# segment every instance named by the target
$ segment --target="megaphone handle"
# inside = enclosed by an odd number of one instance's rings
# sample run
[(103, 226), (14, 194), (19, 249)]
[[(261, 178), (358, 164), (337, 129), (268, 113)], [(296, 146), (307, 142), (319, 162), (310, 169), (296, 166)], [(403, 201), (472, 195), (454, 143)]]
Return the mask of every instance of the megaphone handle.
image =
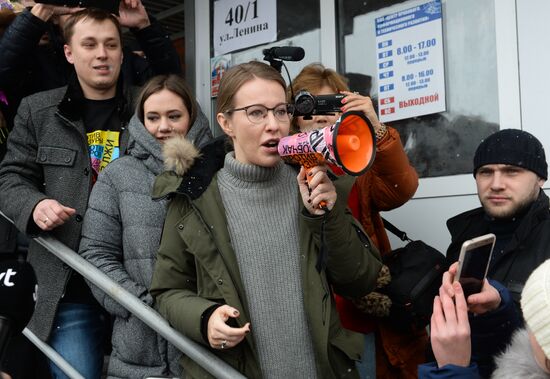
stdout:
[[(304, 167), (306, 172), (306, 177), (308, 184), (308, 188), (311, 195), (311, 190), (309, 187), (309, 183), (311, 182), (312, 178), (309, 174), (312, 168), (313, 167)], [(328, 211), (328, 209), (326, 201), (322, 200), (319, 204), (319, 208), (324, 210), (327, 211)]]

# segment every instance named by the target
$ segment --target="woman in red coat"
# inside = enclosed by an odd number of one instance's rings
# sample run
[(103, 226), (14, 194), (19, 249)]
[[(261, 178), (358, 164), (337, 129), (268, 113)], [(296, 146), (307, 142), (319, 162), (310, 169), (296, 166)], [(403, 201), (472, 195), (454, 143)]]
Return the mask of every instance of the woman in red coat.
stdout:
[[(402, 205), (413, 196), (418, 186), (418, 175), (410, 163), (401, 143), (398, 131), (379, 122), (370, 98), (349, 91), (345, 78), (320, 64), (310, 64), (304, 68), (292, 83), (293, 94), (306, 90), (315, 96), (339, 93), (346, 95), (342, 100), (341, 112), (354, 111), (362, 111), (371, 122), (376, 132), (376, 155), (374, 163), (370, 170), (357, 178), (349, 197), (348, 204), (353, 214), (361, 223), (372, 241), (382, 255), (390, 251), (391, 247), (379, 212), (392, 210)], [(427, 344), (427, 335), (424, 330), (414, 333), (400, 333), (380, 318), (374, 318), (356, 308), (351, 301), (337, 296), (336, 301), (342, 324), (346, 328), (367, 335), (365, 353), (360, 371), (364, 378), (374, 376), (373, 360), (367, 357), (373, 354), (372, 336), (376, 335), (376, 378), (413, 378), (417, 376), (417, 365), (425, 362), (425, 351)], [(311, 120), (306, 120), (302, 117), (295, 117), (293, 123), (296, 131), (308, 131), (325, 127), (334, 124), (340, 114), (313, 116)], [(333, 171), (336, 175), (343, 174), (336, 166)]]

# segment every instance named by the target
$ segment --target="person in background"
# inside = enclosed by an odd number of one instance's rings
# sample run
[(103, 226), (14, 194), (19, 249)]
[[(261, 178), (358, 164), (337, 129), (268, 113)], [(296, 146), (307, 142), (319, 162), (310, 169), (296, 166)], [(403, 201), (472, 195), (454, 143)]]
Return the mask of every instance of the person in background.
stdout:
[[(17, 229), (7, 220), (0, 215), (0, 254), (12, 254), (17, 255), (23, 251), (17, 251)], [(0, 85), (0, 163), (6, 152), (8, 135), (11, 129), (11, 126), (6, 119), (6, 109), (9, 103), (5, 93)], [(6, 28), (11, 24), (18, 14), (25, 9), (19, 4), (12, 4), (9, 2), (0, 2), (0, 40), (1, 40)]]
[[(456, 264), (445, 274), (439, 296), (434, 299), (434, 311), (431, 324), (431, 340), (436, 361), (419, 367), (419, 378), (424, 379), (490, 377), (501, 379), (529, 378), (536, 379), (548, 378), (550, 374), (550, 330), (549, 326), (550, 314), (550, 260), (547, 260), (533, 271), (528, 278), (522, 291), (520, 300), (525, 326), (516, 330), (521, 320), (508, 289), (494, 281), (490, 281), (498, 287), (493, 287), (486, 281), (481, 293), (472, 295), (466, 299), (459, 283), (452, 283), (456, 269)], [(493, 357), (496, 368), (492, 373), (484, 371), (477, 359), (488, 355)], [(511, 344), (506, 345), (511, 336)], [(468, 311), (475, 313), (474, 317)]]
[[(345, 78), (333, 70), (318, 64), (310, 64), (301, 71), (292, 82), (292, 91), (287, 91), (288, 98), (304, 89), (314, 95), (344, 94), (341, 111), (362, 111), (373, 125), (376, 135), (376, 155), (374, 163), (369, 171), (356, 179), (348, 199), (348, 204), (355, 218), (359, 220), (370, 238), (383, 256), (392, 249), (379, 212), (392, 210), (402, 205), (413, 196), (418, 186), (418, 177), (416, 171), (410, 164), (402, 145), (397, 130), (380, 123), (370, 98), (349, 91)], [(336, 295), (336, 302), (341, 321), (345, 328), (365, 334), (365, 350), (359, 368), (363, 379), (368, 378), (411, 378), (416, 376), (417, 365), (425, 361), (425, 351), (427, 344), (427, 334), (422, 330), (409, 334), (399, 332), (381, 318), (370, 316), (361, 310), (349, 299)], [(293, 122), (294, 131), (305, 132), (333, 125), (341, 114), (317, 115), (308, 120), (303, 117), (294, 117)], [(342, 171), (333, 167), (334, 174), (343, 175)], [(383, 270), (381, 276), (388, 272)], [(374, 356), (376, 350), (376, 360)]]
[[(8, 138), (7, 152), (0, 166), (0, 209), (13, 220), (19, 230), (32, 236), (47, 232), (73, 250), (78, 250), (81, 234), (81, 227), (90, 192), (100, 171), (109, 163), (125, 153), (128, 139), (126, 127), (134, 111), (134, 90), (127, 86), (120, 74), (123, 57), (120, 25), (116, 17), (102, 9), (86, 8), (70, 15), (64, 25), (64, 55), (74, 69), (67, 86), (29, 96), (21, 102), (13, 129)], [(28, 259), (34, 268), (39, 284), (36, 308), (28, 327), (39, 338), (49, 344), (85, 377), (100, 377), (103, 363), (103, 334), (105, 330), (105, 315), (82, 277), (33, 240), (29, 249)], [(54, 378), (64, 378), (64, 374), (52, 362), (51, 370)]]
[(547, 178), (547, 165), (544, 149), (540, 141), (528, 132), (515, 129), (505, 129), (492, 134), (480, 143), (473, 158), (473, 172), (481, 207), (467, 211), (448, 220), (447, 224), (452, 240), (447, 252), (448, 263), (457, 261), (463, 241), (488, 233), (495, 234), (496, 240), (487, 276), (491, 279), (498, 281), (508, 288), (520, 313), (520, 296), (525, 282), (532, 271), (550, 257), (550, 234), (546, 231), (550, 230), (550, 205), (548, 197), (541, 189)]
[[(187, 170), (180, 164), (157, 178), (154, 193), (157, 198), (171, 197), (150, 291), (160, 312), (174, 328), (209, 348), (212, 352), (246, 376), (272, 378), (292, 377), (357, 378), (354, 360), (359, 359), (362, 348), (360, 336), (341, 327), (330, 292), (335, 291), (345, 296), (359, 297), (371, 291), (381, 266), (378, 253), (346, 208), (344, 188), (329, 179), (326, 167), (316, 166), (306, 173), (282, 162), (277, 150), (278, 142), (290, 132), (292, 106), (286, 103), (285, 82), (276, 70), (262, 62), (250, 62), (231, 67), (222, 78), (217, 105), (217, 121), (233, 145), (235, 151), (225, 154), (222, 140), (202, 150), (203, 160), (199, 159)], [(188, 377), (211, 377), (207, 372), (185, 355), (182, 364)], [(182, 157), (172, 155), (164, 157), (176, 166)]]
[[(131, 293), (152, 307), (154, 301), (148, 291), (166, 211), (166, 200), (156, 201), (151, 200), (151, 192), (155, 176), (161, 173), (163, 168), (162, 145), (170, 138), (187, 138), (200, 146), (211, 138), (209, 126), (204, 117), (197, 117), (199, 110), (191, 92), (181, 77), (173, 75), (155, 77), (148, 81), (138, 96), (136, 115), (131, 119), (128, 129), (130, 137), (128, 154), (109, 164), (101, 173), (91, 193), (82, 229), (82, 238), (80, 244), (80, 254)], [(114, 378), (128, 378), (156, 376), (180, 377), (181, 373), (177, 363), (180, 353), (135, 316), (99, 289), (91, 285), (92, 292), (97, 300), (113, 317), (112, 351), (107, 372), (108, 376)]]

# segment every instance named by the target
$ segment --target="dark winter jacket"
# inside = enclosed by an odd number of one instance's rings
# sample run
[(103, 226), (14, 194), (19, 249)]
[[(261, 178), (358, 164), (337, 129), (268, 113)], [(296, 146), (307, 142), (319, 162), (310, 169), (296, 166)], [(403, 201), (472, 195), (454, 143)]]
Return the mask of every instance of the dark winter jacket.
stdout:
[[(504, 250), (503, 254), (496, 258), (491, 264), (488, 274), (489, 278), (498, 281), (506, 286), (510, 292), (519, 312), (520, 310), (519, 301), (524, 284), (533, 270), (550, 257), (550, 218), (549, 199), (541, 189), (539, 196), (525, 215), (515, 231), (511, 240)], [(455, 216), (447, 221), (447, 226), (453, 239), (447, 251), (447, 256), (450, 263), (457, 261), (462, 243), (466, 240), (485, 234), (489, 232), (489, 222), (486, 217), (482, 207)]]
[[(26, 98), (22, 102), (15, 121), (15, 126), (8, 139), (8, 149), (0, 168), (0, 209), (15, 222), (16, 228), (27, 234), (34, 235), (41, 231), (34, 222), (32, 214), (35, 207), (40, 201), (50, 198), (76, 210), (76, 214), (63, 224), (52, 231), (51, 235), (72, 249), (77, 251), (79, 246), (82, 222), (87, 207), (88, 197), (92, 187), (92, 173), (85, 127), (81, 119), (82, 90), (78, 84), (71, 82), (70, 86), (39, 93)], [(36, 307), (32, 318), (28, 326), (41, 340), (48, 339), (58, 304), (73, 270), (36, 242), (31, 241), (28, 258), (34, 269), (39, 283)], [(126, 126), (133, 112), (133, 91), (119, 84), (116, 96), (118, 115), (121, 124), (120, 149), (121, 155), (126, 150), (127, 140)]]
[[(155, 269), (151, 290), (160, 312), (175, 328), (196, 341), (209, 347), (201, 332), (201, 320), (207, 310), (218, 304), (228, 304), (242, 311), (235, 321), (242, 326), (251, 320), (234, 250), (231, 245), (223, 203), (220, 196), (216, 173), (221, 167), (225, 154), (207, 150), (203, 150), (204, 159), (198, 160), (188, 172), (166, 172), (156, 179), (154, 193), (156, 197), (174, 196), (169, 207)], [(326, 270), (319, 273), (315, 267), (319, 250), (320, 233), (323, 217), (314, 217), (301, 213), (299, 222), (302, 263), (301, 271), (306, 313), (317, 363), (317, 378), (357, 378), (353, 360), (359, 360), (364, 341), (360, 335), (342, 328), (330, 292), (330, 287), (344, 296), (356, 297), (367, 293), (372, 289), (381, 266), (377, 251), (366, 238), (362, 240), (358, 237), (360, 226), (345, 209), (348, 188), (340, 188), (337, 180), (338, 201), (328, 216), (325, 231), (328, 254)], [(211, 349), (213, 353), (250, 378), (261, 378), (261, 371), (252, 336), (248, 334), (243, 342), (228, 350)], [(188, 377), (199, 378), (211, 377), (207, 372), (185, 355), (182, 364)]]
[[(163, 169), (162, 146), (145, 128), (135, 115), (129, 124), (130, 144), (129, 154), (112, 162), (100, 173), (92, 191), (83, 224), (80, 254), (127, 290), (150, 306), (154, 304), (148, 291), (166, 212), (166, 201), (152, 201), (151, 195), (154, 179)], [(114, 316), (112, 340), (112, 353), (109, 361), (108, 378), (143, 378), (151, 376), (180, 376), (178, 361), (181, 354), (135, 316), (100, 290), (92, 285), (93, 294), (103, 307)], [(211, 138), (208, 122), (200, 112), (198, 118), (189, 130), (188, 137), (200, 146)]]

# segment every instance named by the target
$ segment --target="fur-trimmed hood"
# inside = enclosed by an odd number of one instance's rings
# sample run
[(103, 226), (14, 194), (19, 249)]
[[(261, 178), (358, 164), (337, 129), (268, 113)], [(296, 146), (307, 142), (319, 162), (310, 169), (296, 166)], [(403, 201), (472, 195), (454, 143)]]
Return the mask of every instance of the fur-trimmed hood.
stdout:
[(504, 352), (495, 358), (495, 362), (496, 368), (491, 377), (494, 379), (515, 379), (519, 378), (530, 379), (548, 379), (549, 375), (542, 370), (538, 365), (535, 360), (529, 340), (527, 329), (520, 329), (514, 333), (511, 343)]
[(183, 136), (177, 136), (166, 141), (162, 149), (162, 153), (164, 157), (164, 166), (167, 171), (172, 171), (179, 176), (183, 176), (189, 169), (197, 158), (200, 157), (200, 152), (194, 144)]
[(226, 136), (222, 136), (214, 139), (206, 144), (199, 150), (188, 140), (184, 138), (175, 138), (165, 143), (163, 150), (165, 172), (158, 176), (153, 187), (153, 198), (158, 199), (167, 197), (171, 194), (176, 193), (187, 195), (192, 199), (198, 198), (206, 189), (217, 171), (223, 167), (225, 155), (229, 150)]

